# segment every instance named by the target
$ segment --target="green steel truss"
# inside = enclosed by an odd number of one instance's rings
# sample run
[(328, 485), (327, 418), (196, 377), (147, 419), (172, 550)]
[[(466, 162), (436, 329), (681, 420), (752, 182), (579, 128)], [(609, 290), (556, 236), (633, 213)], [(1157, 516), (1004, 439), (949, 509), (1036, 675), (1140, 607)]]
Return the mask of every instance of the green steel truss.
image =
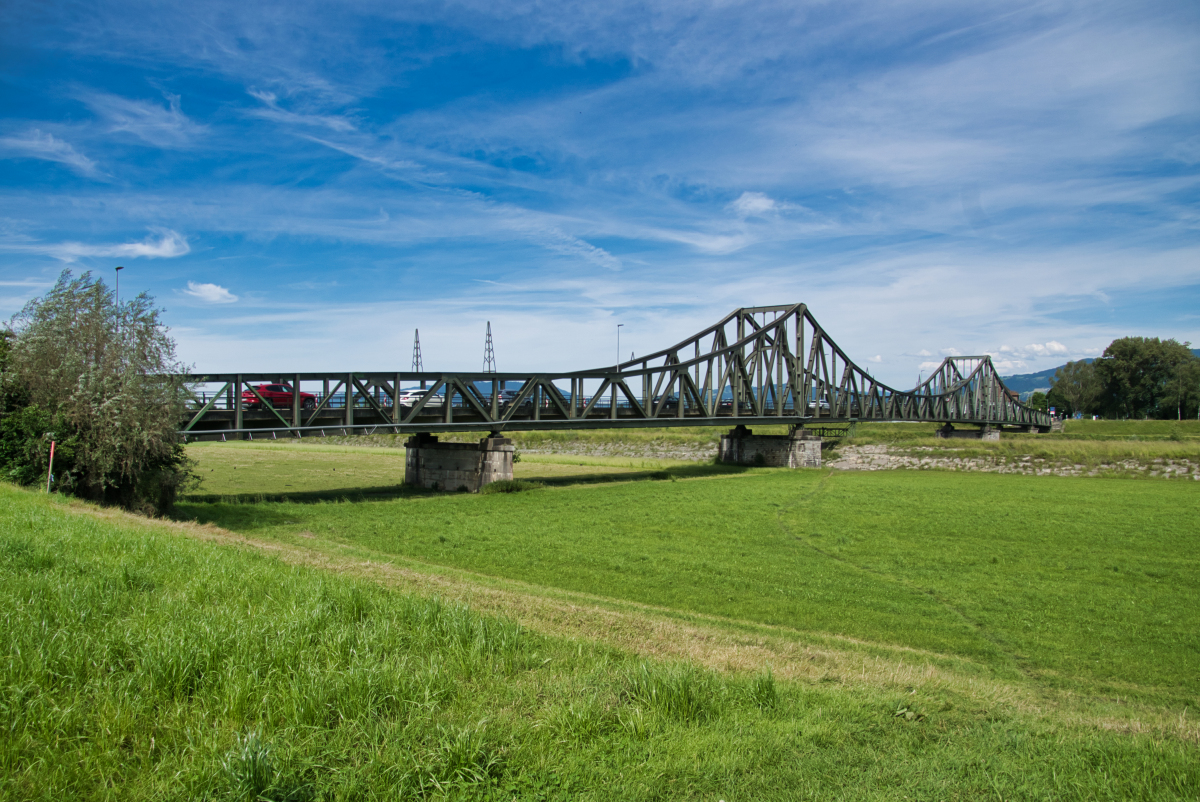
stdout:
[[(405, 432), (471, 431), (494, 432), (541, 429), (774, 424), (821, 426), (859, 421), (919, 421), (1049, 430), (1049, 415), (1024, 405), (1002, 383), (989, 356), (946, 358), (932, 375), (912, 390), (898, 390), (878, 381), (848, 358), (803, 304), (738, 309), (715, 324), (673, 346), (619, 365), (559, 374), (402, 372), (211, 374), (189, 376), (195, 383), (222, 385), (218, 393), (197, 407), (180, 434), (305, 434), (337, 430)], [(253, 387), (262, 382), (285, 383), (293, 389), (291, 406), (283, 408), (266, 403)], [(322, 382), (315, 407), (303, 409), (299, 388)], [(402, 383), (427, 385), (427, 394), (407, 404), (401, 398)], [(256, 421), (241, 399), (247, 389), (259, 403)]]

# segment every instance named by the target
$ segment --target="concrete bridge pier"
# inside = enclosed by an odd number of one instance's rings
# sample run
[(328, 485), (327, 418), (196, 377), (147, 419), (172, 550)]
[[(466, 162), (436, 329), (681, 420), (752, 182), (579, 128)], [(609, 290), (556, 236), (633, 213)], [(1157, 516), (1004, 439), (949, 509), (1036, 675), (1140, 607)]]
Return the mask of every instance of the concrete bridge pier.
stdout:
[(499, 480), (513, 480), (513, 460), (515, 448), (511, 439), (493, 433), (476, 443), (441, 443), (436, 436), (420, 433), (406, 440), (405, 484), (432, 490), (477, 492), (486, 485)]
[(822, 439), (800, 427), (785, 435), (756, 435), (744, 426), (740, 425), (721, 437), (719, 449), (719, 461), (733, 464), (796, 468), (819, 468), (822, 464), (821, 449)]
[(954, 439), (975, 439), (987, 441), (1000, 441), (1000, 428), (994, 428), (989, 425), (983, 425), (976, 429), (967, 429), (961, 430), (955, 429), (953, 425), (948, 423), (936, 430), (937, 438)]

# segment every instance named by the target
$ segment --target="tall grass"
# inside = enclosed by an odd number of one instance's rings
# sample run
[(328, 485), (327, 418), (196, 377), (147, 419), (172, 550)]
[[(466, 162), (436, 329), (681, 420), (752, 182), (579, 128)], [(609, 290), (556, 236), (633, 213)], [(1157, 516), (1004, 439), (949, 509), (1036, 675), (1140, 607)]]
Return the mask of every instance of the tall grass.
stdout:
[(247, 549), (192, 540), (185, 527), (99, 516), (76, 504), (0, 485), (0, 712), (0, 799), (190, 799), (293, 800), (342, 799), (606, 799), (980, 798), (1135, 799), (1194, 798), (1200, 791), (1196, 744), (1168, 737), (1116, 733), (994, 707), (984, 711), (953, 695), (906, 696), (904, 704), (927, 712), (898, 718), (897, 690), (776, 684), (768, 672), (745, 677), (723, 675), (691, 666), (645, 661), (590, 643), (552, 639), (438, 599), (403, 595), (329, 571), (291, 566)]

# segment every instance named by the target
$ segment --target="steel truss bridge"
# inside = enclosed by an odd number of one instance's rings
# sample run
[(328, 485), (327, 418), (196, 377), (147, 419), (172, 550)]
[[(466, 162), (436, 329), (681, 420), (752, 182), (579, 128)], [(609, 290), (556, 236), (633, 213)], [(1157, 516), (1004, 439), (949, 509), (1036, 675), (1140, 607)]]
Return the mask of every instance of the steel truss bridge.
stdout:
[[(405, 372), (202, 374), (188, 376), (194, 387), (220, 385), (216, 393), (198, 393), (191, 416), (180, 433), (184, 438), (305, 436), (348, 433), (493, 432), (545, 429), (785, 424), (823, 429), (863, 421), (919, 421), (1048, 432), (1050, 416), (1023, 404), (1003, 385), (989, 356), (949, 357), (918, 387), (903, 391), (882, 384), (848, 358), (803, 304), (738, 309), (710, 327), (664, 350), (613, 366), (565, 373)], [(291, 403), (268, 402), (256, 387), (263, 384), (282, 385)]]

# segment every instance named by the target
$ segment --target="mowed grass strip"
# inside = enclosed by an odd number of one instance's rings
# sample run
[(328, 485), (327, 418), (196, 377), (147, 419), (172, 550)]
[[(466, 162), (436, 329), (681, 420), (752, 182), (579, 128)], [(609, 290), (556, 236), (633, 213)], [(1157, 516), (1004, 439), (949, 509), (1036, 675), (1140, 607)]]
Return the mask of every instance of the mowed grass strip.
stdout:
[[(291, 498), (303, 500), (413, 494), (412, 490), (403, 486), (406, 454), (404, 448), (361, 447), (276, 441), (272, 442), (201, 443), (189, 445), (188, 454), (195, 461), (199, 485), (188, 490), (188, 497), (210, 500), (260, 500), (268, 498)], [(740, 469), (678, 460), (622, 457), (560, 456), (535, 454), (525, 455), (514, 466), (514, 478), (545, 483), (590, 483), (653, 478), (670, 468), (682, 475), (703, 475), (736, 472)]]
[(430, 495), (353, 504), (182, 504), (181, 515), (259, 537), (296, 538), (300, 533), (362, 549), (540, 585), (670, 608), (966, 657), (1004, 678), (1027, 676), (1082, 693), (1121, 696), (1163, 705), (1193, 706), (1200, 692), (1200, 564), (1197, 547), (1200, 494), (1191, 483), (920, 472), (837, 473), (758, 470), (703, 479), (555, 488), (494, 496)]
[(546, 637), (435, 599), (402, 595), (350, 576), (286, 564), (257, 552), (189, 539), (187, 526), (146, 521), (0, 485), (0, 598), (4, 611), (0, 673), (0, 798), (11, 799), (615, 799), (977, 798), (1036, 799), (1192, 799), (1200, 792), (1195, 742), (1074, 726), (1001, 708), (979, 709), (958, 696), (777, 683), (767, 671), (728, 677), (687, 664), (640, 660), (591, 643)]

